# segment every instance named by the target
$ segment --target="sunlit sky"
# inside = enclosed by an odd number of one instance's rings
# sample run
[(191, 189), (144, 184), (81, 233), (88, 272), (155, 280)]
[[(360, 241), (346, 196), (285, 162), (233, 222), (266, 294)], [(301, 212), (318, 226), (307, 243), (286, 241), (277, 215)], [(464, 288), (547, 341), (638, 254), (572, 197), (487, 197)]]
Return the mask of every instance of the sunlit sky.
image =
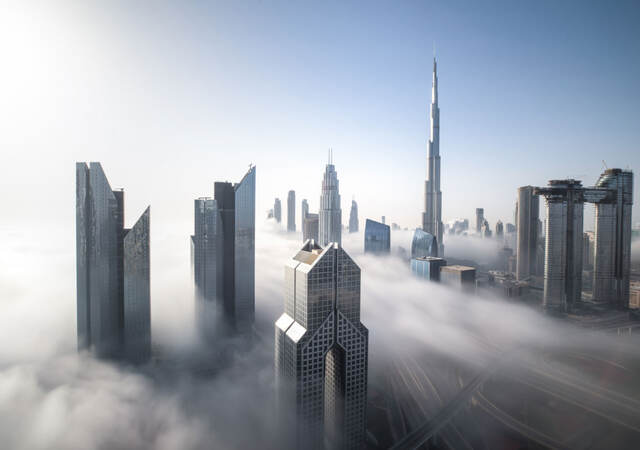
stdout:
[[(344, 223), (353, 196), (360, 204), (360, 219), (381, 217), (414, 228), (421, 218), (434, 42), (438, 59), (440, 86), (443, 220), (473, 216), (475, 207), (483, 207), (492, 227), (498, 218), (511, 223), (517, 186), (545, 184), (550, 178), (573, 177), (591, 185), (604, 167), (640, 168), (640, 5), (636, 2), (446, 2), (442, 1), (326, 2), (114, 2), (14, 1), (0, 5), (0, 193), (5, 224), (43, 219), (72, 224), (75, 212), (74, 161), (100, 160), (113, 187), (125, 187), (128, 224), (150, 203), (154, 223), (174, 224), (186, 234), (192, 228), (193, 198), (213, 194), (213, 180), (239, 181), (251, 162), (257, 165), (257, 218), (263, 218), (276, 196), (285, 201), (289, 188), (297, 191), (299, 225), (299, 201), (308, 198), (312, 212), (318, 209), (321, 181), (328, 148), (333, 148), (341, 188)], [(640, 184), (636, 180), (634, 222), (640, 222)]]

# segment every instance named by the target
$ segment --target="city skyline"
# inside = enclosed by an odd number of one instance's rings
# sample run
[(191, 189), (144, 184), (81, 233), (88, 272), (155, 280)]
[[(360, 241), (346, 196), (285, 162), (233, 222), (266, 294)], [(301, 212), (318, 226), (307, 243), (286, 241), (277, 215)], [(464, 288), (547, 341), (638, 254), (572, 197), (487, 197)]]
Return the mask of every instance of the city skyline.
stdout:
[(367, 450), (431, 448), (633, 448), (640, 438), (640, 186), (632, 180), (640, 168), (637, 81), (640, 77), (640, 5), (628, 0), (613, 3), (541, 2), (444, 3), (435, 1), (290, 3), (283, 1), (153, 3), (7, 0), (0, 8), (0, 49), (5, 63), (0, 74), (0, 195), (4, 212), (0, 220), (0, 443), (15, 450), (131, 448), (152, 450), (342, 448)]
[[(0, 147), (17, 149), (3, 165), (2, 186), (21, 186), (18, 196), (5, 198), (15, 217), (32, 215), (25, 199), (45, 189), (53, 190), (55, 201), (44, 207), (54, 221), (71, 185), (61, 178), (46, 185), (38, 179), (26, 183), (6, 168), (14, 164), (29, 164), (38, 172), (66, 170), (61, 160), (98, 160), (109, 166), (111, 175), (132, 191), (126, 208), (135, 211), (152, 202), (157, 224), (176, 218), (186, 234), (191, 211), (187, 204), (196, 192), (206, 192), (208, 179), (237, 179), (250, 162), (261, 166), (262, 190), (257, 193), (256, 211), (270, 209), (275, 193), (284, 194), (294, 185), (300, 198), (309, 198), (310, 211), (318, 210), (315, 182), (301, 173), (287, 173), (286, 166), (324, 163), (327, 148), (334, 148), (334, 159), (343, 175), (342, 196), (358, 198), (360, 217), (386, 217), (408, 228), (419, 227), (424, 178), (434, 41), (438, 52), (440, 108), (446, 124), (440, 133), (448, 155), (442, 160), (443, 222), (461, 217), (472, 218), (475, 207), (482, 205), (490, 222), (510, 222), (517, 186), (545, 184), (548, 179), (579, 178), (591, 183), (603, 171), (602, 158), (609, 167), (639, 167), (638, 133), (632, 118), (640, 103), (638, 96), (629, 95), (640, 72), (637, 39), (629, 38), (638, 11), (622, 4), (580, 9), (546, 2), (546, 8), (506, 3), (483, 11), (452, 6), (412, 4), (402, 11), (378, 4), (360, 18), (365, 22), (354, 31), (346, 23), (358, 13), (356, 6), (340, 6), (345, 18), (329, 24), (346, 45), (341, 53), (328, 53), (324, 35), (336, 4), (295, 10), (311, 22), (308, 34), (297, 24), (288, 22), (274, 36), (282, 51), (261, 40), (259, 32), (270, 32), (283, 26), (282, 3), (272, 8), (258, 7), (263, 26), (241, 28), (243, 17), (253, 23), (258, 18), (241, 7), (197, 6), (159, 10), (155, 19), (142, 17), (122, 2), (103, 7), (68, 4), (67, 8), (34, 10), (29, 4), (17, 4), (2, 17), (2, 42), (21, 42), (22, 47), (7, 53), (7, 71), (0, 75), (5, 105), (17, 105), (3, 114), (7, 132), (0, 134)], [(177, 41), (166, 42), (161, 31), (171, 31), (188, 46), (200, 41), (210, 53), (205, 57), (178, 52)], [(215, 24), (224, 40), (237, 35), (241, 43), (234, 57), (214, 43), (210, 25)], [(142, 20), (138, 30), (101, 22), (98, 10), (127, 21)], [(337, 83), (314, 75), (306, 86), (297, 79), (338, 66)], [(60, 108), (59, 97), (75, 98), (76, 88), (87, 96), (74, 108)], [(121, 86), (127, 86), (129, 113), (135, 120), (122, 120)], [(130, 167), (146, 168), (150, 182), (141, 182), (128, 174)], [(297, 112), (296, 118), (269, 114), (274, 104)], [(384, 46), (379, 56), (363, 33), (375, 29), (375, 41)], [(285, 52), (305, 55), (312, 72), (296, 63)], [(195, 96), (195, 86), (216, 85), (210, 96)], [(87, 24), (92, 30), (81, 40), (75, 39), (78, 24)], [(65, 134), (69, 139), (54, 152), (43, 151)], [(57, 35), (44, 44), (27, 18), (32, 17), (43, 36)], [(27, 132), (37, 120), (50, 124), (35, 135)], [(82, 70), (70, 53), (91, 63), (92, 71)], [(256, 82), (250, 71), (267, 70), (268, 80)], [(383, 56), (393, 63), (394, 70), (377, 71)], [(284, 31), (300, 38), (299, 48), (283, 35)], [(271, 129), (292, 129), (286, 137), (275, 136)], [(59, 58), (52, 62), (47, 44), (58, 50)], [(381, 186), (391, 186), (403, 195), (393, 197)], [(139, 42), (137, 47), (121, 45), (121, 38)], [(543, 17), (547, 27), (544, 33), (534, 25)], [(154, 44), (159, 40), (169, 47), (161, 54)], [(51, 84), (58, 78), (74, 80), (73, 84)], [(256, 123), (248, 137), (239, 130)], [(282, 68), (274, 67), (266, 57), (284, 63)], [(177, 147), (186, 158), (175, 162)], [(91, 52), (88, 44), (103, 49), (101, 53)], [(145, 79), (146, 92), (136, 89)], [(245, 73), (233, 79), (224, 73)], [(122, 61), (116, 71), (112, 60)], [(640, 217), (637, 202), (633, 217)], [(158, 162), (147, 168), (150, 157)], [(633, 196), (640, 198), (638, 183)], [(34, 56), (25, 61), (23, 51)], [(233, 97), (225, 92), (245, 92)], [(17, 76), (22, 69), (31, 76)], [(467, 45), (472, 34), (475, 45)]]

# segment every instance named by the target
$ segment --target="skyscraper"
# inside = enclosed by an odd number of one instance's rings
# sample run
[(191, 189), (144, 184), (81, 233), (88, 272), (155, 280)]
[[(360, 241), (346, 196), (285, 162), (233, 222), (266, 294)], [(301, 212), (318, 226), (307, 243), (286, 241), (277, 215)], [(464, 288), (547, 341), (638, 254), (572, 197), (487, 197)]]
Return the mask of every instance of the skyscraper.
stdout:
[(607, 169), (600, 176), (595, 185), (595, 189), (611, 191), (609, 195), (595, 204), (594, 276), (593, 283), (593, 298), (598, 301), (606, 302), (626, 309), (629, 304), (631, 239), (631, 221), (633, 197), (633, 173), (627, 170), (615, 169)]
[[(543, 307), (548, 310), (561, 312), (570, 310), (575, 303), (581, 300), (582, 286), (582, 256), (584, 191), (580, 181), (572, 179), (565, 180), (551, 180), (547, 187), (534, 189), (534, 195), (542, 195), (546, 198), (547, 210), (545, 241), (545, 257)], [(517, 230), (520, 234), (520, 223)]]
[(318, 214), (309, 213), (306, 216), (303, 223), (303, 242), (309, 239), (313, 239), (314, 241), (318, 241), (319, 218)]
[(325, 438), (332, 448), (362, 448), (365, 439), (368, 357), (368, 331), (360, 321), (360, 268), (337, 243), (332, 243), (323, 249), (310, 240), (285, 266), (285, 311), (275, 323), (275, 368), (280, 418), (290, 414), (283, 433), (289, 445), (307, 449), (323, 449)]
[(538, 238), (539, 196), (534, 194), (534, 187), (529, 186), (518, 187), (518, 193), (516, 221), (516, 230), (517, 234), (516, 241), (517, 245), (516, 254), (516, 278), (520, 281), (527, 279), (536, 273), (537, 246)]
[(484, 223), (484, 209), (482, 208), (476, 208), (476, 231), (479, 235), (481, 232), (482, 226)]
[(281, 202), (279, 198), (276, 198), (274, 204), (274, 209), (273, 207), (274, 215), (275, 220), (276, 218), (277, 223), (281, 223)]
[(496, 223), (495, 228), (495, 232), (496, 238), (501, 239), (503, 238), (504, 234), (504, 226), (502, 221), (500, 220), (499, 219)]
[(390, 252), (390, 228), (388, 225), (368, 219), (367, 218), (365, 225), (364, 248), (364, 253), (375, 253), (382, 254)]
[(220, 260), (223, 253), (222, 246), (222, 219), (215, 199), (204, 197), (194, 200), (194, 234), (192, 238), (192, 253), (193, 275), (196, 292), (195, 314), (198, 327), (202, 332), (210, 335), (213, 331), (212, 326), (214, 322), (218, 300), (222, 298), (223, 288), (222, 281), (222, 274), (223, 268)]
[(439, 247), (438, 252), (441, 257), (444, 256), (443, 235), (443, 227), (441, 214), (442, 206), (442, 194), (440, 188), (440, 155), (439, 148), (440, 136), (438, 94), (437, 64), (434, 57), (432, 88), (432, 98), (430, 120), (430, 138), (428, 145), (427, 176), (425, 184), (425, 206), (423, 216), (423, 230), (435, 236)]
[(411, 258), (438, 257), (438, 248), (437, 241), (434, 236), (420, 229), (416, 229), (412, 240), (411, 251)]
[(339, 188), (339, 181), (332, 160), (332, 155), (330, 150), (329, 162), (326, 166), (322, 184), (322, 191), (320, 199), (319, 222), (319, 244), (323, 246), (327, 245), (332, 242), (341, 243), (341, 231), (342, 226), (341, 217), (341, 210)]
[(301, 228), (305, 227), (304, 226), (304, 220), (309, 213), (309, 207), (307, 199), (303, 199), (301, 203)]
[(77, 267), (77, 326), (78, 348), (92, 350), (100, 357), (124, 357), (135, 362), (141, 362), (149, 358), (151, 350), (150, 305), (150, 273), (149, 224), (150, 208), (146, 209), (131, 230), (124, 228), (124, 192), (112, 190), (100, 164), (92, 161), (88, 167), (86, 163), (76, 163), (76, 233)]
[(296, 232), (295, 215), (295, 191), (291, 189), (288, 193), (287, 202), (287, 231), (292, 232)]
[(359, 227), (358, 212), (358, 206), (355, 200), (352, 200), (351, 211), (350, 209), (349, 228), (349, 232), (351, 233), (358, 232)]
[(201, 198), (195, 200), (195, 224), (192, 239), (194, 254), (194, 281), (196, 288), (196, 306), (197, 322), (204, 335), (212, 335), (214, 325), (213, 320), (217, 311), (224, 316), (226, 324), (238, 331), (250, 330), (254, 322), (255, 298), (255, 166), (252, 166), (239, 183), (214, 182), (214, 198)]

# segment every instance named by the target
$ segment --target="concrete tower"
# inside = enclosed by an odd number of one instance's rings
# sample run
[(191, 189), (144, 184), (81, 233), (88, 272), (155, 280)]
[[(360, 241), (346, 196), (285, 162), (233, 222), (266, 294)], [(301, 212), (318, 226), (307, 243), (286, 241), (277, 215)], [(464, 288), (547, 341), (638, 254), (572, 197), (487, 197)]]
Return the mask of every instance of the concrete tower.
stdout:
[(341, 243), (341, 230), (342, 226), (341, 217), (341, 207), (339, 189), (339, 182), (332, 159), (332, 152), (330, 149), (329, 156), (329, 160), (326, 166), (322, 184), (322, 191), (320, 199), (319, 222), (319, 244), (325, 246), (332, 242)]
[(368, 356), (368, 330), (360, 321), (360, 269), (344, 250), (336, 243), (331, 243), (323, 249), (311, 240), (285, 265), (285, 311), (275, 323), (275, 355), (274, 359), (279, 417), (285, 426), (282, 432), (287, 447), (322, 450), (326, 441), (330, 448), (356, 449), (365, 447)]
[(542, 195), (546, 198), (547, 209), (545, 248), (544, 287), (543, 305), (547, 310), (564, 311), (570, 311), (574, 303), (581, 300), (582, 286), (582, 269), (584, 190), (580, 181), (571, 179), (565, 180), (551, 180), (547, 187), (534, 189), (534, 195)]
[(422, 220), (423, 230), (435, 236), (439, 247), (438, 253), (441, 257), (444, 255), (443, 236), (443, 227), (441, 214), (442, 206), (442, 194), (440, 188), (440, 155), (439, 148), (440, 136), (438, 96), (437, 64), (434, 57), (432, 89), (432, 98), (430, 120), (430, 139), (428, 143), (427, 176), (425, 184), (425, 205)]
[(609, 190), (610, 194), (604, 199), (595, 204), (594, 276), (593, 283), (593, 299), (605, 302), (624, 308), (628, 307), (629, 299), (630, 274), (631, 220), (633, 197), (633, 172), (619, 169), (607, 169), (599, 178), (594, 188), (600, 190)]
[(279, 223), (281, 222), (281, 202), (279, 198), (276, 198), (274, 202), (274, 207), (273, 212), (274, 210), (274, 216), (275, 220)]

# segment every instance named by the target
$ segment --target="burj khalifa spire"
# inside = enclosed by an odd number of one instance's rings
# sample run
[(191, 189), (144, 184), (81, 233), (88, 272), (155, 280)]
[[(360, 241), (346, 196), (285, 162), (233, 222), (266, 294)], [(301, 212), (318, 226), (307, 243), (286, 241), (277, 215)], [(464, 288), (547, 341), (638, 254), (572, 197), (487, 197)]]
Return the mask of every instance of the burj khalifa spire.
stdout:
[(440, 136), (440, 113), (438, 103), (438, 89), (437, 66), (436, 60), (434, 56), (432, 91), (432, 98), (430, 120), (430, 139), (428, 143), (427, 176), (425, 183), (425, 204), (422, 223), (424, 231), (429, 233), (436, 237), (438, 246), (438, 256), (444, 256), (443, 235), (443, 227), (441, 214), (442, 206), (442, 194), (440, 188), (440, 154), (439, 150)]

